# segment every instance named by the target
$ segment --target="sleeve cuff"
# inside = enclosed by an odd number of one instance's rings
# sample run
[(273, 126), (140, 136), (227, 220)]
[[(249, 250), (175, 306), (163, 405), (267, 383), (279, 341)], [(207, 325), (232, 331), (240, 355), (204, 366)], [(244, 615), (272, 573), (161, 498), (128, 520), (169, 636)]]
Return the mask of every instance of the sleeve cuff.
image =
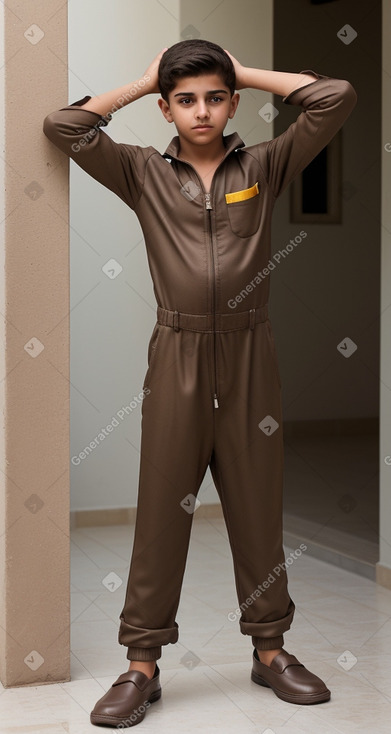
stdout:
[(329, 78), (325, 75), (320, 74), (312, 70), (303, 70), (298, 73), (301, 74), (312, 74), (317, 78), (312, 82), (310, 82), (302, 86), (295, 89), (286, 96), (282, 98), (282, 101), (287, 104), (291, 104), (291, 97), (301, 90), (315, 83), (319, 80)]

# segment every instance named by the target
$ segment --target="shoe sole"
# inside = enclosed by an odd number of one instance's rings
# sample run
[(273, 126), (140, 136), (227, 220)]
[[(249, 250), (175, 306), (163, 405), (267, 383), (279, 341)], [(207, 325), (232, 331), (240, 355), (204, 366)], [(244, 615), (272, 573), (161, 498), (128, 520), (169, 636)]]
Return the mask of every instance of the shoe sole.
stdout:
[(324, 702), (330, 700), (330, 691), (327, 690), (321, 693), (311, 694), (292, 694), (286, 693), (272, 686), (267, 682), (258, 674), (252, 670), (251, 675), (251, 680), (257, 684), (262, 686), (271, 688), (277, 697), (287, 702), (299, 704), (312, 704)]
[[(100, 724), (117, 726), (122, 723), (122, 724), (128, 720), (130, 721), (131, 718), (134, 714), (135, 708), (131, 713), (125, 716), (118, 717), (112, 716), (106, 716), (102, 714), (90, 714), (90, 720), (92, 724)], [(146, 706), (149, 702), (150, 704), (160, 699), (162, 694), (161, 688), (160, 688), (152, 694), (149, 698), (140, 705)], [(133, 721), (126, 726), (125, 728), (136, 725), (144, 719), (146, 711), (138, 716), (137, 721)]]

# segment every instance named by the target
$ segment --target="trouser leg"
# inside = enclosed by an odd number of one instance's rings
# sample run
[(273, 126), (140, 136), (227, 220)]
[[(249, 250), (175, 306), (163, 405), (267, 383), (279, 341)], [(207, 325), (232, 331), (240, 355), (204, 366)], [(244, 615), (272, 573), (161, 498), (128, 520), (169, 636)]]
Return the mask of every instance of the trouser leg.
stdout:
[(220, 408), (215, 411), (215, 444), (210, 466), (213, 478), (220, 497), (232, 552), (236, 587), (239, 604), (237, 615), (230, 615), (230, 619), (240, 618), (240, 629), (243, 634), (251, 635), (253, 645), (259, 649), (271, 649), (283, 646), (283, 632), (290, 628), (295, 606), (287, 590), (287, 576), (283, 564), (285, 559), (282, 540), (283, 440), (282, 425), (281, 384), (270, 323), (260, 322), (252, 329), (220, 334), (218, 342), (218, 377), (220, 392)]
[(128, 647), (127, 658), (135, 660), (157, 660), (161, 655), (161, 646), (178, 640), (178, 625), (175, 619), (178, 606), (188, 550), (193, 515), (191, 504), (193, 499), (185, 500), (188, 494), (196, 496), (208, 465), (212, 449), (213, 428), (208, 369), (208, 361), (203, 354), (204, 349), (208, 349), (207, 335), (185, 331), (175, 332), (172, 328), (158, 324), (154, 329), (149, 352), (149, 366), (143, 385), (151, 390), (144, 398), (142, 405), (141, 450), (137, 510), (134, 540), (124, 605), (120, 615), (119, 643)]

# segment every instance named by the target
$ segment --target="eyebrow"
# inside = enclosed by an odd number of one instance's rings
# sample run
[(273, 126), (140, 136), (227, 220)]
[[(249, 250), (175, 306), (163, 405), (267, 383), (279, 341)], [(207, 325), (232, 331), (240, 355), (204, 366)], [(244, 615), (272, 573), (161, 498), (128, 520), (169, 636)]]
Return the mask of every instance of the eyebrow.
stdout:
[[(225, 90), (219, 89), (215, 90), (212, 90), (207, 92), (207, 94), (213, 94), (220, 93), (227, 94), (229, 93)], [(174, 95), (174, 97), (180, 96), (184, 96), (188, 97), (190, 96), (194, 96), (194, 93), (192, 92), (184, 93), (186, 92), (182, 92)]]

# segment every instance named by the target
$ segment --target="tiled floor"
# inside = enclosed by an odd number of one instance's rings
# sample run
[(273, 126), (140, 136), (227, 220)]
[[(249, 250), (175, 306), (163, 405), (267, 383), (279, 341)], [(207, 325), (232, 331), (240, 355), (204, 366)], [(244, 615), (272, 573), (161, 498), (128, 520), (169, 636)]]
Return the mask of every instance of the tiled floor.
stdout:
[[(187, 565), (178, 616), (180, 636), (177, 644), (165, 646), (159, 663), (161, 670), (162, 698), (151, 706), (137, 731), (148, 733), (220, 732), (278, 734), (389, 733), (391, 717), (391, 592), (366, 579), (302, 554), (289, 568), (289, 592), (297, 605), (293, 627), (285, 636), (285, 648), (326, 681), (332, 693), (330, 702), (311, 706), (298, 706), (280, 701), (271, 690), (257, 685), (250, 680), (252, 641), (240, 633), (238, 622), (229, 621), (228, 614), (237, 607), (231, 558), (224, 521), (217, 519), (197, 519), (195, 514)], [(118, 617), (123, 604), (132, 540), (132, 526), (114, 526), (72, 530), (72, 629), (71, 681), (67, 683), (5, 689), (0, 689), (0, 734), (82, 734), (112, 729), (90, 725), (89, 712), (119, 674), (127, 670), (126, 649), (117, 643)], [(104, 580), (113, 571), (123, 582), (113, 591), (108, 590)]]

